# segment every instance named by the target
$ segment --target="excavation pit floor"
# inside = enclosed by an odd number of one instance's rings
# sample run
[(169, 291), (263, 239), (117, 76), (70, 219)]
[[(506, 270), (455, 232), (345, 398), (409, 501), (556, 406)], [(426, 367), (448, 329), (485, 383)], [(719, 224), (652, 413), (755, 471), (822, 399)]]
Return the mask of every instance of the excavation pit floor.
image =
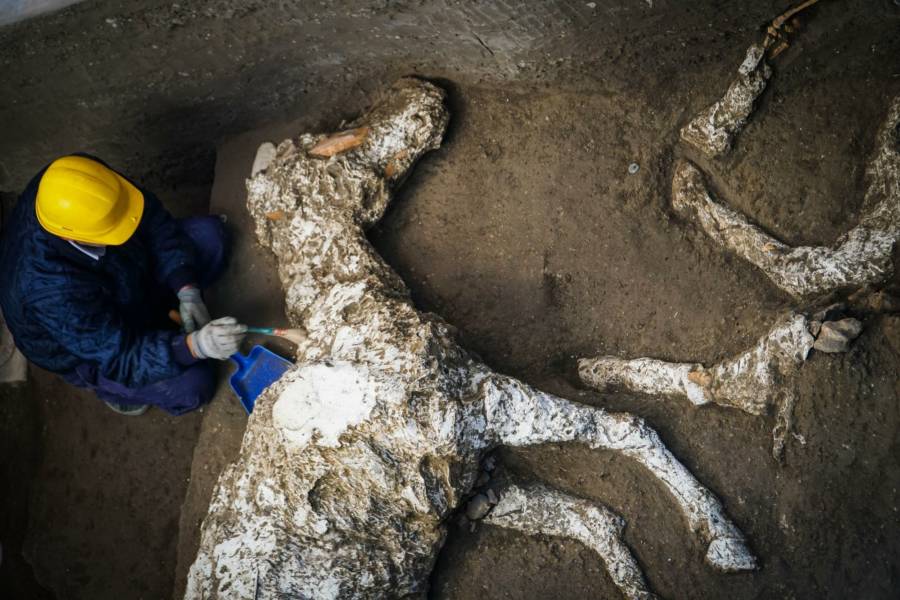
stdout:
[[(369, 239), (409, 285), (418, 307), (435, 312), (458, 329), (461, 343), (496, 369), (568, 399), (644, 416), (678, 458), (720, 498), (762, 562), (760, 572), (723, 576), (704, 565), (702, 552), (667, 493), (636, 465), (616, 455), (565, 444), (496, 453), (500, 468), (606, 504), (627, 520), (626, 539), (654, 590), (663, 598), (893, 598), (900, 584), (900, 316), (861, 314), (866, 329), (847, 355), (814, 354), (792, 384), (798, 393), (795, 428), (782, 465), (771, 459), (771, 420), (720, 407), (695, 408), (682, 401), (586, 390), (575, 378), (575, 358), (603, 354), (711, 363), (744, 350), (795, 304), (752, 267), (722, 251), (669, 208), (672, 160), (689, 152), (677, 139), (678, 126), (722, 93), (747, 44), (732, 40), (732, 50), (675, 80), (660, 79), (641, 89), (619, 87), (597, 77), (567, 88), (442, 82), (450, 91), (451, 126), (443, 146), (420, 162)], [(31, 389), (42, 423), (33, 443), (39, 448), (22, 547), (38, 582), (61, 599), (177, 598), (197, 546), (198, 530), (219, 471), (236, 456), (246, 418), (227, 386), (224, 368), (219, 394), (202, 412), (175, 419), (154, 411), (138, 419), (125, 419), (49, 374), (33, 369)], [(865, 39), (841, 39), (786, 56), (731, 156), (704, 164), (730, 203), (788, 243), (830, 243), (855, 222), (863, 195), (862, 173), (879, 123), (900, 82), (885, 75), (884, 57)], [(433, 574), (431, 597), (450, 600), (618, 597), (598, 557), (577, 543), (522, 535), (454, 520)], [(219, 147), (209, 210), (227, 215), (235, 249), (228, 274), (209, 292), (213, 311), (260, 325), (284, 325), (283, 305), (272, 259), (253, 240), (243, 189), (257, 145), (309, 130), (334, 129), (364, 106), (362, 94), (298, 118), (232, 138)], [(190, 204), (183, 189), (166, 202), (185, 214), (201, 210), (200, 188)]]

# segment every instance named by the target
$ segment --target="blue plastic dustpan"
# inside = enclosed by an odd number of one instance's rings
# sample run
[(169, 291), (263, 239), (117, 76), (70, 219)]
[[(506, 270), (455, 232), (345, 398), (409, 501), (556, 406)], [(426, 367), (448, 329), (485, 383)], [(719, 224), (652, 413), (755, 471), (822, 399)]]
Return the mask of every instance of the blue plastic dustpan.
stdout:
[(293, 363), (259, 345), (255, 345), (246, 356), (236, 352), (229, 358), (237, 364), (237, 369), (232, 375), (230, 381), (231, 386), (248, 414), (252, 412), (256, 400), (268, 387), (279, 379), (288, 370), (293, 367)]

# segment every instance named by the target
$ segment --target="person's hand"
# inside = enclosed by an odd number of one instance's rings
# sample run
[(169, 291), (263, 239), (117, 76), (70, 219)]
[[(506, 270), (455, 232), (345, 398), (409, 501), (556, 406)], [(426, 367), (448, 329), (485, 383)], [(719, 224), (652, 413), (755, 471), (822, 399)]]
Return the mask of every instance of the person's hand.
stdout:
[(192, 285), (187, 285), (180, 290), (177, 295), (180, 302), (179, 308), (179, 312), (185, 333), (191, 333), (198, 329), (202, 328), (210, 322), (210, 316), (207, 308), (203, 301), (200, 289)]
[(219, 360), (224, 360), (238, 351), (239, 346), (247, 331), (246, 325), (240, 324), (232, 317), (223, 317), (209, 323), (201, 329), (188, 335), (188, 345), (195, 357), (200, 359), (211, 358)]

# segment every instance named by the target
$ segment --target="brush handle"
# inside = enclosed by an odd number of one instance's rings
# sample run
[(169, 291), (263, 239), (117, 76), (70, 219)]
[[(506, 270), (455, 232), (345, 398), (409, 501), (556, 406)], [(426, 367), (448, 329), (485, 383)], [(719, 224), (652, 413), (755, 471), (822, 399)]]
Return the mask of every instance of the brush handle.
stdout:
[[(283, 329), (267, 327), (248, 327), (246, 332), (273, 336), (282, 336), (284, 331)], [(179, 312), (173, 309), (169, 313), (170, 320), (179, 325), (183, 325)]]
[(248, 327), (247, 330), (248, 333), (252, 333), (268, 335), (277, 335), (275, 328), (265, 327)]
[(259, 327), (248, 327), (247, 332), (250, 333), (260, 334), (278, 337), (283, 339), (293, 344), (298, 345), (302, 343), (306, 338), (305, 332), (301, 329), (297, 328), (289, 329)]

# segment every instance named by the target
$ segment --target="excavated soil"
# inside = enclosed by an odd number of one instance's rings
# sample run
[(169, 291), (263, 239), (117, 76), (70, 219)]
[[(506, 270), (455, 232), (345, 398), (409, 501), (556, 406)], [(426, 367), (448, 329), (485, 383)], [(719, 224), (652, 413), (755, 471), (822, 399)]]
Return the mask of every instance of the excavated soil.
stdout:
[[(713, 34), (712, 8), (649, 25), (582, 66), (567, 61), (563, 83), (512, 84), (406, 64), (449, 88), (452, 121), (444, 146), (421, 161), (370, 239), (409, 285), (419, 308), (436, 312), (458, 329), (461, 342), (496, 369), (566, 398), (645, 416), (679, 458), (719, 496), (761, 560), (760, 572), (727, 576), (711, 571), (673, 503), (660, 486), (626, 458), (567, 444), (498, 452), (499, 468), (524, 480), (538, 480), (606, 504), (627, 520), (626, 537), (655, 591), (665, 598), (897, 598), (900, 581), (900, 316), (856, 310), (866, 330), (845, 356), (814, 353), (793, 384), (798, 394), (795, 428), (782, 465), (770, 458), (772, 420), (717, 407), (692, 408), (687, 402), (585, 390), (575, 378), (574, 359), (599, 353), (711, 362), (741, 351), (793, 303), (754, 268), (720, 250), (668, 208), (672, 158), (694, 155), (677, 140), (678, 126), (721, 94), (765, 15), (774, 16), (776, 1), (742, 23), (732, 10), (721, 33)], [(180, 589), (215, 476), (236, 451), (245, 419), (225, 390), (204, 413), (178, 420), (157, 414), (125, 423), (88, 398), (39, 371), (32, 386), (43, 425), (16, 476), (29, 469), (37, 473), (29, 491), (10, 503), (29, 527), (13, 527), (39, 582), (61, 598), (166, 598)], [(863, 195), (863, 169), (890, 98), (900, 92), (900, 9), (891, 2), (854, 3), (846, 12), (837, 0), (817, 8), (793, 47), (776, 61), (773, 81), (732, 154), (722, 161), (700, 161), (721, 196), (781, 238), (792, 243), (829, 243), (855, 222)], [(524, 535), (454, 520), (433, 574), (431, 598), (459, 600), (618, 597), (598, 558), (576, 543)], [(247, 320), (280, 318), (271, 264), (254, 249), (241, 207), (241, 183), (258, 142), (310, 128), (335, 128), (387, 80), (355, 72), (360, 87), (346, 96), (346, 81), (324, 82), (309, 106), (289, 112), (296, 120), (231, 140), (218, 155), (213, 209), (229, 214), (237, 239), (234, 269), (214, 291), (213, 306)], [(155, 172), (161, 182), (185, 169), (165, 163)], [(263, 87), (278, 76), (268, 71), (245, 85)]]
[[(630, 95), (465, 89), (457, 97), (455, 126), (443, 148), (421, 164), (372, 239), (409, 284), (420, 306), (440, 314), (460, 329), (461, 340), (494, 367), (564, 397), (645, 416), (672, 449), (722, 499), (762, 560), (762, 571), (751, 575), (715, 575), (703, 564), (702, 553), (665, 491), (625, 458), (566, 445), (500, 452), (502, 465), (527, 480), (537, 479), (608, 504), (628, 521), (627, 537), (655, 590), (669, 598), (893, 597), (897, 592), (900, 543), (898, 439), (900, 387), (897, 379), (900, 318), (862, 314), (867, 330), (848, 355), (813, 355), (797, 380), (796, 427), (782, 467), (770, 457), (772, 421), (717, 407), (693, 408), (685, 402), (583, 390), (574, 376), (574, 359), (599, 353), (711, 362), (742, 350), (769, 328), (776, 316), (793, 304), (754, 269), (720, 251), (667, 209), (669, 170), (680, 113)], [(822, 87), (818, 93), (832, 95), (822, 112), (790, 106), (811, 94), (787, 69), (780, 73), (731, 160), (712, 166), (727, 197), (784, 236), (829, 242), (854, 218), (865, 151), (887, 101), (864, 103)], [(455, 599), (616, 597), (599, 560), (580, 545), (455, 523), (434, 575), (434, 597)], [(803, 146), (842, 160), (796, 162)], [(686, 94), (669, 98), (672, 106), (699, 106)], [(832, 135), (835, 123), (861, 124), (839, 137)], [(804, 140), (791, 148), (776, 143), (783, 138)], [(632, 161), (641, 167), (635, 175), (627, 172)]]

